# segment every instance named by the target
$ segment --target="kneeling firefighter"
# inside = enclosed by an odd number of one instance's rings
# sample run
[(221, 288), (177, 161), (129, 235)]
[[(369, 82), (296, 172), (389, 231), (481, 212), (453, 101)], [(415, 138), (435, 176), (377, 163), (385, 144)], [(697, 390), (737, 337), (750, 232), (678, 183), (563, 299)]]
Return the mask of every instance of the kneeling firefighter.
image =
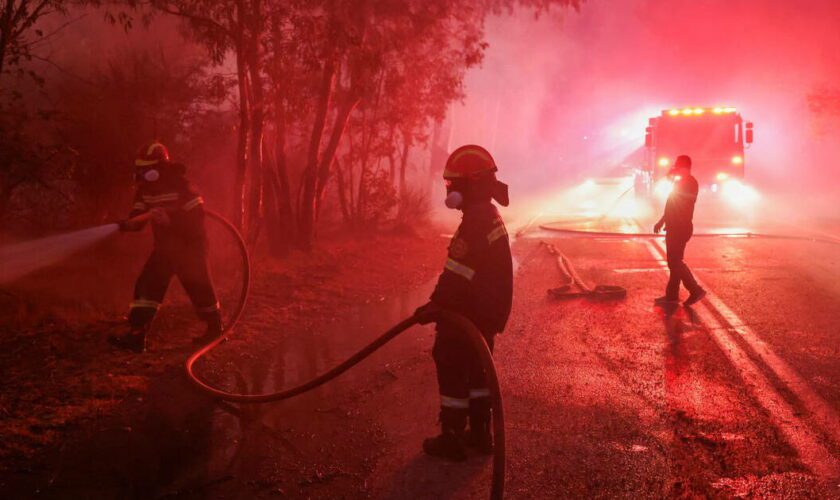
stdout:
[[(429, 302), (417, 310), (418, 314), (438, 309), (450, 310), (461, 314), (471, 320), (482, 333), (492, 351), (495, 335), (503, 331), (510, 313), (512, 301), (512, 262), (508, 234), (493, 200), (506, 207), (509, 203), (507, 186), (496, 179), (497, 166), (489, 152), (480, 146), (468, 145), (456, 149), (447, 160), (444, 172), (447, 192), (446, 207), (463, 211), (462, 221), (449, 245), (447, 262)], [(465, 445), (487, 455), (493, 452), (490, 394), (478, 356), (462, 333), (453, 325), (441, 322), (436, 324), (436, 335), (433, 350), (441, 398), (440, 417), (441, 435), (424, 440), (423, 449), (429, 455), (456, 461), (466, 460)], [(469, 431), (465, 430), (469, 419)]]
[(207, 237), (204, 222), (203, 199), (185, 178), (186, 166), (171, 162), (167, 148), (157, 141), (141, 147), (135, 162), (135, 178), (137, 189), (133, 207), (127, 220), (119, 224), (122, 231), (140, 231), (151, 218), (154, 240), (154, 248), (137, 280), (128, 318), (130, 329), (126, 334), (109, 337), (110, 344), (139, 353), (145, 350), (146, 335), (163, 300), (172, 276), (177, 276), (188, 295), (198, 315), (207, 325), (206, 334), (195, 339), (196, 342), (208, 342), (222, 334), (221, 313), (208, 268)]

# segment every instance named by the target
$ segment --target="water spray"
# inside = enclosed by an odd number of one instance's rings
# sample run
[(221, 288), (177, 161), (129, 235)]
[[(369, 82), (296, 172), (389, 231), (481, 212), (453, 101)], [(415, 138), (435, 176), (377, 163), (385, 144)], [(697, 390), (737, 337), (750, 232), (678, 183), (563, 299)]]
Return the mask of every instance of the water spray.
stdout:
[(6, 285), (34, 272), (57, 263), (105, 239), (119, 230), (119, 226), (116, 222), (95, 227), (5, 246), (0, 249), (0, 286)]

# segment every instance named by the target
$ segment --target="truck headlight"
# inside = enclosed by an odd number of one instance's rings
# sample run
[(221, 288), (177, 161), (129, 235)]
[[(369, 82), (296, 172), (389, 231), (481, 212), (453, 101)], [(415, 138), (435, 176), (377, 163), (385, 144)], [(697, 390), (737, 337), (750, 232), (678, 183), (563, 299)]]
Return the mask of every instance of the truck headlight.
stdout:
[(663, 178), (656, 182), (654, 189), (655, 196), (661, 200), (666, 200), (671, 193), (673, 189), (673, 182), (666, 178)]

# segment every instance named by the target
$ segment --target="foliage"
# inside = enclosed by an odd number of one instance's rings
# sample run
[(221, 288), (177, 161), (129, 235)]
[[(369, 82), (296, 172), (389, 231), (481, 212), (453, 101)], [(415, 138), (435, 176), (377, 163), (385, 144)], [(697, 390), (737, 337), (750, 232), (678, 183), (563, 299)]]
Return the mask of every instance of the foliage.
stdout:
[[(523, 6), (539, 14), (555, 6), (579, 8), (580, 0), (292, 0), (281, 2), (262, 0), (119, 0), (107, 2), (79, 0), (82, 4), (104, 5), (105, 20), (130, 28), (139, 20), (150, 26), (166, 16), (181, 20), (184, 35), (205, 49), (200, 61), (171, 61), (169, 55), (132, 52), (100, 69), (85, 82), (64, 80), (53, 88), (61, 103), (62, 122), (49, 135), (61, 146), (34, 154), (10, 150), (2, 168), (13, 160), (28, 177), (52, 155), (65, 157), (65, 177), (79, 183), (77, 191), (91, 201), (91, 212), (107, 213), (116, 202), (110, 194), (127, 179), (120, 166), (137, 145), (152, 136), (165, 137), (178, 150), (200, 153), (197, 140), (225, 137), (221, 130), (235, 131), (234, 162), (224, 169), (232, 180), (235, 217), (253, 244), (260, 234), (267, 235), (272, 248), (279, 253), (291, 245), (311, 247), (330, 185), (347, 224), (363, 228), (388, 217), (406, 217), (422, 189), (410, 190), (407, 173), (417, 162), (415, 152), (428, 147), (430, 133), (444, 117), (449, 104), (463, 97), (465, 71), (481, 63), (484, 51), (484, 18)], [(4, 38), (0, 60), (19, 62), (29, 43), (29, 35), (46, 36), (24, 22), (14, 45)], [(16, 0), (15, 5), (46, 5), (55, 13), (66, 11), (70, 0)], [(15, 125), (4, 115), (0, 139), (14, 143)], [(32, 112), (20, 113), (23, 122)]]
[[(216, 122), (216, 117), (223, 113), (219, 108), (227, 93), (226, 83), (219, 76), (207, 74), (206, 62), (192, 60), (175, 53), (167, 54), (159, 47), (151, 50), (134, 50), (121, 54), (106, 62), (92, 77), (92, 85), (68, 79), (54, 91), (62, 104), (63, 118), (58, 125), (60, 136), (78, 152), (77, 166), (74, 176), (89, 203), (88, 211), (94, 214), (120, 216), (125, 209), (126, 193), (131, 187), (133, 158), (138, 146), (154, 138), (164, 140), (176, 158), (183, 158), (196, 147), (197, 132)], [(216, 124), (217, 134), (223, 125)]]

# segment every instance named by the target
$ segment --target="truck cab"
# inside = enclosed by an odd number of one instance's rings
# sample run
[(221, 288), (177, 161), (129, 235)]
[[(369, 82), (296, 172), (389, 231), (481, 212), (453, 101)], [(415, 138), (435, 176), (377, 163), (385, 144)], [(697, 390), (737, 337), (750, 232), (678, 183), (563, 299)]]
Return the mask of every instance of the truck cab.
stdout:
[(646, 131), (643, 166), (635, 173), (635, 192), (646, 197), (653, 195), (662, 198), (663, 191), (666, 197), (670, 186), (666, 177), (677, 156), (685, 153), (692, 158), (692, 173), (702, 187), (716, 193), (726, 182), (742, 180), (745, 174), (745, 150), (753, 141), (753, 123), (744, 120), (734, 107), (686, 107), (663, 110), (660, 116), (650, 118)]

